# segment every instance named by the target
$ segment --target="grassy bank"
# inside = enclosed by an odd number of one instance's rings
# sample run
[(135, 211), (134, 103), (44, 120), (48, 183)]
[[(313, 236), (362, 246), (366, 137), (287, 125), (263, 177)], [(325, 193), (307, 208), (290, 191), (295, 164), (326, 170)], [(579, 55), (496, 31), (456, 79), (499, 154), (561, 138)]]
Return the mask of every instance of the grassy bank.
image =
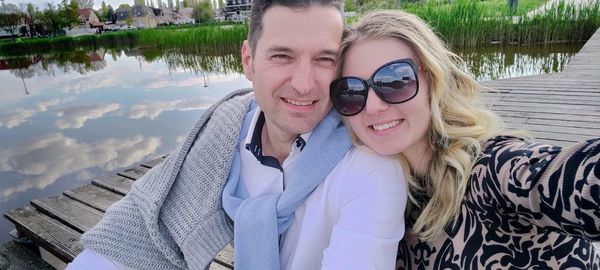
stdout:
[[(530, 17), (524, 14), (519, 16), (488, 16), (491, 12), (486, 6), (477, 1), (464, 1), (460, 0), (450, 5), (446, 4), (438, 4), (432, 1), (420, 6), (413, 5), (406, 8), (406, 10), (419, 16), (429, 23), (452, 47), (472, 47), (490, 43), (515, 44), (529, 44), (571, 42), (578, 42), (586, 40), (600, 27), (600, 1), (596, 1), (595, 5), (579, 7), (572, 5), (567, 5), (562, 2), (553, 6), (546, 12)], [(505, 14), (509, 14), (507, 7), (505, 11), (496, 11)]]
[(161, 28), (134, 30), (115, 32), (106, 32), (100, 35), (89, 35), (77, 37), (65, 37), (21, 39), (16, 42), (10, 42), (0, 43), (0, 55), (25, 55), (34, 52), (46, 52), (50, 51), (59, 52), (70, 51), (80, 49), (112, 48), (143, 47), (172, 48), (203, 46), (239, 46), (246, 36), (247, 30), (247, 26), (238, 24), (236, 25), (212, 25), (189, 28)]
[[(492, 43), (511, 44), (530, 44), (572, 42), (586, 41), (600, 26), (600, 0), (589, 6), (579, 7), (562, 3), (556, 4), (544, 13), (533, 16), (527, 16), (527, 11), (536, 8), (543, 0), (531, 0), (526, 9), (520, 8), (516, 11), (510, 11), (506, 4), (502, 4), (497, 0), (480, 1), (476, 0), (459, 0), (451, 2), (436, 0), (430, 0), (425, 2), (403, 4), (401, 8), (419, 16), (429, 23), (441, 37), (454, 47), (473, 47)], [(231, 24), (229, 25), (206, 25), (182, 28), (172, 27), (115, 32), (74, 38), (66, 37), (34, 39), (23, 39), (19, 42), (0, 42), (0, 55), (21, 55), (33, 52), (66, 51), (81, 49), (137, 47), (180, 48), (203, 46), (239, 46), (246, 36), (247, 24)], [(391, 6), (366, 6), (359, 14), (374, 8), (390, 8)]]

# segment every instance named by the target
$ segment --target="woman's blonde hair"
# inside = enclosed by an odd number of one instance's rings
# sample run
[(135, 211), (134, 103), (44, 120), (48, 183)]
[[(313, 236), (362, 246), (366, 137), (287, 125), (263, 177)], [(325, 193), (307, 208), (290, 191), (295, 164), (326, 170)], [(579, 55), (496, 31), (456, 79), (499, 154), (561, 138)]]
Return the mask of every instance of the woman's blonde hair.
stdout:
[[(450, 51), (425, 22), (416, 16), (402, 11), (393, 11), (377, 11), (367, 14), (347, 31), (341, 46), (338, 75), (341, 75), (345, 54), (356, 41), (392, 38), (398, 39), (411, 47), (418, 58), (413, 60), (426, 71), (429, 88), (428, 94), (431, 116), (428, 138), (431, 145), (431, 158), (427, 175), (416, 177), (406, 158), (400, 154), (399, 156), (405, 170), (405, 176), (410, 188), (411, 207), (420, 207), (420, 212), (411, 230), (422, 240), (429, 240), (439, 235), (459, 212), (467, 187), (472, 168), (479, 155), (482, 142), (498, 134), (502, 128), (498, 117), (482, 106), (479, 94), (482, 88), (472, 77), (460, 68), (465, 65), (458, 56)], [(424, 195), (430, 198), (426, 203), (419, 202), (416, 198)], [(355, 134), (353, 134), (355, 141), (360, 144)]]

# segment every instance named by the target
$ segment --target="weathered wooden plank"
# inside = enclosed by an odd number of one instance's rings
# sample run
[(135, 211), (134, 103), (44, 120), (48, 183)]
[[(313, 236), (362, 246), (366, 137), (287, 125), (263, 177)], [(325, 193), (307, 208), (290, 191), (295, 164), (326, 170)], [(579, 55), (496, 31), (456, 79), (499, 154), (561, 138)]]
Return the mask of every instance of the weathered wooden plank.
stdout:
[(524, 112), (507, 108), (509, 109), (498, 107), (492, 109), (492, 111), (496, 112), (499, 116), (504, 117), (521, 117), (533, 119), (555, 120), (568, 121), (582, 121), (592, 123), (596, 123), (600, 122), (600, 116), (590, 115), (586, 116), (576, 115), (569, 115), (553, 114), (541, 112)]
[(524, 129), (533, 130), (543, 132), (561, 133), (570, 134), (575, 134), (583, 136), (596, 137), (600, 136), (600, 124), (595, 127), (589, 128), (584, 127), (586, 126), (580, 127), (574, 127), (554, 126), (539, 124), (524, 123), (516, 121), (504, 121), (508, 126), (513, 127)]
[(492, 104), (490, 108), (493, 111), (507, 111), (529, 113), (541, 113), (550, 115), (555, 114), (555, 115), (572, 116), (579, 116), (591, 119), (600, 119), (600, 110), (593, 110), (582, 108), (555, 108), (550, 106), (542, 110), (539, 108), (533, 108), (526, 105), (521, 105), (523, 106), (508, 104), (510, 105), (498, 104)]
[[(572, 102), (583, 101), (581, 102), (589, 101), (591, 105), (595, 104), (591, 102), (600, 101), (600, 97), (586, 96), (577, 95), (573, 96), (562, 95), (561, 93), (523, 93), (508, 91), (500, 91), (498, 92), (490, 91), (488, 92), (482, 92), (481, 96), (485, 98), (489, 97), (510, 99), (511, 98), (517, 98), (527, 100), (542, 100), (553, 103), (563, 101)], [(600, 89), (600, 83), (599, 86)]]
[[(545, 126), (539, 125), (533, 125), (514, 123), (506, 123), (507, 128), (513, 129), (526, 130), (531, 131), (536, 137), (542, 135), (547, 138), (554, 138), (563, 140), (568, 141), (578, 141), (585, 140), (596, 137), (600, 136), (600, 134), (590, 134), (593, 132), (588, 132), (582, 129), (575, 129), (571, 130), (565, 129), (552, 129), (552, 127), (549, 128)], [(583, 133), (578, 133), (574, 131), (580, 131)]]
[(16, 209), (4, 214), (7, 219), (14, 223), (16, 228), (30, 239), (47, 250), (55, 256), (65, 262), (70, 262), (83, 250), (82, 246), (78, 243), (80, 237), (80, 233), (49, 217), (36, 210), (32, 206), (27, 206), (23, 208)]
[(600, 133), (600, 125), (594, 126), (595, 123), (582, 121), (568, 120), (560, 120), (554, 119), (550, 120), (546, 119), (540, 119), (534, 118), (520, 117), (502, 116), (501, 118), (504, 122), (509, 123), (515, 123), (531, 125), (543, 125), (551, 127), (580, 128), (587, 128), (595, 130)]
[(576, 97), (583, 97), (596, 98), (600, 97), (600, 93), (595, 93), (589, 92), (591, 93), (582, 92), (570, 91), (566, 91), (562, 93), (558, 92), (554, 94), (548, 91), (544, 91), (543, 89), (540, 89), (536, 91), (527, 90), (523, 90), (518, 88), (507, 88), (505, 89), (499, 89), (502, 91), (511, 91), (508, 93), (513, 94), (537, 94), (541, 96), (546, 96), (550, 97), (554, 96), (561, 97), (559, 96)]
[(539, 100), (539, 102), (524, 102), (526, 101), (518, 102), (516, 100), (508, 101), (501, 99), (500, 100), (496, 100), (491, 104), (494, 106), (511, 106), (530, 109), (534, 109), (541, 112), (562, 110), (567, 111), (576, 111), (579, 113), (584, 113), (588, 115), (594, 115), (600, 113), (600, 105), (596, 104), (592, 105), (584, 104), (577, 104), (551, 103), (547, 103), (542, 99)]
[(0, 246), (0, 269), (13, 270), (30, 270), (34, 269), (39, 270), (55, 270), (52, 266), (43, 261), (39, 256), (29, 249), (21, 244), (17, 243), (14, 241), (10, 241)]
[(122, 195), (126, 195), (130, 191), (134, 181), (130, 179), (121, 176), (115, 175), (103, 177), (96, 179), (91, 180), (93, 184)]
[(155, 158), (144, 162), (140, 165), (147, 168), (152, 168), (161, 163), (166, 157), (167, 156), (163, 156), (161, 157)]
[(486, 84), (486, 86), (496, 89), (505, 89), (513, 91), (516, 90), (532, 92), (545, 92), (550, 94), (552, 93), (575, 94), (575, 93), (584, 94), (588, 94), (594, 96), (597, 94), (597, 86), (590, 85), (586, 87), (586, 85), (576, 86), (576, 82), (569, 83), (565, 83), (557, 84), (559, 83), (550, 84), (538, 82), (533, 82), (530, 84), (521, 83), (509, 84), (508, 83), (502, 84), (498, 83), (490, 84)]
[(103, 215), (101, 211), (92, 208), (74, 200), (63, 195), (59, 195), (38, 199), (31, 200), (31, 204), (39, 211), (59, 221), (81, 233), (86, 232), (99, 222)]
[(554, 74), (537, 75), (525, 77), (516, 77), (514, 78), (482, 82), (483, 85), (498, 85), (516, 87), (523, 87), (537, 89), (540, 85), (550, 89), (558, 90), (567, 85), (577, 85), (578, 87), (571, 89), (564, 89), (562, 90), (577, 91), (588, 91), (595, 88), (595, 84), (599, 79), (585, 74), (573, 73), (569, 74), (565, 73), (552, 73)]
[(496, 101), (500, 101), (517, 103), (524, 104), (522, 103), (528, 104), (532, 103), (537, 104), (545, 104), (549, 105), (553, 104), (570, 105), (585, 105), (593, 107), (598, 107), (600, 103), (600, 97), (592, 98), (583, 96), (575, 97), (570, 97), (555, 95), (557, 96), (543, 96), (531, 94), (519, 94), (506, 93), (502, 94), (482, 94), (482, 98), (486, 103)]
[(215, 256), (214, 261), (224, 265), (233, 267), (234, 263), (234, 250), (230, 243), (229, 245), (228, 243), (222, 251), (218, 253), (216, 257)]
[(136, 180), (142, 177), (149, 169), (145, 167), (141, 166), (136, 166), (136, 167), (128, 169), (127, 169), (122, 172), (116, 174), (133, 180)]
[(93, 208), (104, 212), (114, 203), (124, 197), (119, 194), (95, 185), (87, 184), (88, 185), (81, 186), (65, 191), (63, 194), (73, 199)]
[(525, 93), (552, 94), (561, 94), (569, 96), (588, 95), (596, 98), (599, 94), (597, 91), (597, 87), (591, 87), (587, 88), (579, 87), (575, 88), (575, 83), (571, 84), (558, 86), (547, 86), (542, 84), (538, 84), (527, 86), (522, 84), (514, 85), (503, 84), (485, 85), (493, 89), (510, 91), (512, 93)]
[(212, 262), (209, 267), (209, 270), (229, 270), (234, 268), (232, 267), (228, 267), (216, 262)]

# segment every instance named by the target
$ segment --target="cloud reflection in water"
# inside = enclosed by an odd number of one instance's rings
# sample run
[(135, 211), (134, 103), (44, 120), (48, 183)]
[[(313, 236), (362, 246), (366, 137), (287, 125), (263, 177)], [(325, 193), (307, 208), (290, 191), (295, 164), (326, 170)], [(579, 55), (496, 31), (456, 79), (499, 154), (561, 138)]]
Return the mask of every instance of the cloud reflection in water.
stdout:
[[(97, 167), (109, 171), (133, 165), (154, 153), (161, 143), (160, 138), (156, 137), (145, 138), (141, 134), (125, 139), (117, 139), (113, 138), (100, 140), (90, 143), (81, 142), (75, 139), (67, 137), (60, 133), (54, 133), (37, 138), (12, 149), (0, 151), (0, 171), (15, 171), (23, 177), (15, 186), (4, 189), (0, 193), (0, 200), (6, 201), (13, 195), (35, 187), (42, 189), (52, 184), (62, 176), (85, 169)], [(89, 178), (89, 171), (80, 173), (79, 178)]]

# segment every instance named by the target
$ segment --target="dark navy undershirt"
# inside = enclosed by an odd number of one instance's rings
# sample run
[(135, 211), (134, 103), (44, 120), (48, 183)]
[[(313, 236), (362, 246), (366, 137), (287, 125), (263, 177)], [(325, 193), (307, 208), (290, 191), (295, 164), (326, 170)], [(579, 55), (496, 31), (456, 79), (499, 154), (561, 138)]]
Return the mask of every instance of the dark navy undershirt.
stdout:
[[(262, 149), (262, 142), (261, 138), (263, 127), (265, 123), (265, 117), (263, 112), (261, 112), (258, 118), (251, 138), (250, 143), (246, 144), (245, 148), (251, 152), (255, 157), (262, 165), (267, 166), (278, 169), (282, 172), (284, 170), (278, 160), (274, 157), (270, 156), (263, 156)], [(306, 142), (299, 134), (294, 141), (296, 147), (299, 147), (301, 152), (306, 144)]]

